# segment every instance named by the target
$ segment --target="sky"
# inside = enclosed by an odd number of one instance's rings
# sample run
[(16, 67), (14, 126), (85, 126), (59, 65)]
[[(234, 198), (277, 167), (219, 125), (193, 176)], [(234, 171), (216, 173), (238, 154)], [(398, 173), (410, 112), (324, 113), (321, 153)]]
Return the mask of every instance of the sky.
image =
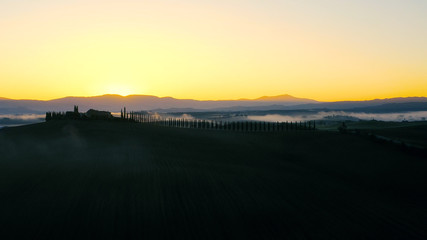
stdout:
[(69, 96), (90, 96), (106, 94), (140, 94), (209, 100), (252, 98), (285, 94), (324, 101), (355, 100), (416, 96), (427, 96), (427, 0), (297, 0), (144, 0), (0, 0), (0, 97), (19, 99), (38, 99), (45, 100)]

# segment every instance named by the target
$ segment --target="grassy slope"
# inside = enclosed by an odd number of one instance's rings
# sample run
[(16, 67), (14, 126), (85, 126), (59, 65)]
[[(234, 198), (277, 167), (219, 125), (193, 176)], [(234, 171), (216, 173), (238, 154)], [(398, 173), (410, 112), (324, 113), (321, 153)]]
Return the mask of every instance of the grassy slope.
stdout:
[(334, 238), (407, 239), (426, 238), (427, 206), (426, 175), (427, 161), (404, 153), (388, 145), (378, 144), (359, 137), (328, 132), (243, 133), (150, 127), (139, 124), (96, 122), (51, 122), (0, 130), (0, 227), (0, 238), (13, 237), (71, 239), (99, 238), (110, 239), (134, 239), (138, 238), (165, 239), (275, 239), (287, 237), (291, 239)]
[[(356, 122), (346, 122), (348, 129), (359, 129), (361, 132), (370, 133), (387, 137), (393, 139), (402, 141), (408, 143), (427, 148), (427, 121), (409, 122), (394, 122), (372, 121), (358, 121)], [(338, 126), (342, 125), (340, 123), (328, 126), (319, 126), (323, 130), (328, 130), (337, 131)]]

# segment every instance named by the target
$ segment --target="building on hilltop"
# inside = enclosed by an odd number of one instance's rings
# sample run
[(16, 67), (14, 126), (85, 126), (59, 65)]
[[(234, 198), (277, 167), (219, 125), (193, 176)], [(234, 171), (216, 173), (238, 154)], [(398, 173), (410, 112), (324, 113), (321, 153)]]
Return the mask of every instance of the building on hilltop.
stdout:
[(112, 119), (114, 118), (111, 113), (112, 112), (104, 111), (100, 111), (92, 109), (89, 109), (84, 115), (90, 119), (99, 120), (107, 120)]
[(100, 111), (92, 109), (89, 110), (85, 113), (79, 113), (78, 106), (75, 105), (73, 111), (61, 112), (46, 112), (46, 116), (45, 120), (47, 121), (54, 120), (107, 120), (114, 119), (114, 118), (111, 113), (112, 112), (104, 111)]

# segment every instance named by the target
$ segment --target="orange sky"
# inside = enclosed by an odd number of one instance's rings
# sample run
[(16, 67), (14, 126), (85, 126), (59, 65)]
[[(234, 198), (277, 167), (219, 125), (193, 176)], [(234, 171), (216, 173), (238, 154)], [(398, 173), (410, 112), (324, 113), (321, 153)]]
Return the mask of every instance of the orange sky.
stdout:
[(110, 93), (123, 95), (134, 94), (144, 94), (199, 99), (233, 99), (285, 94), (325, 101), (350, 100), (415, 96), (427, 96), (427, 2), (422, 0), (406, 1), (391, 0), (363, 1), (314, 0), (298, 1), (275, 0), (269, 1), (242, 0), (230, 1), (221, 0), (211, 1), (184, 0), (180, 1), (135, 1), (127, 0), (117, 1), (83, 0), (73, 1), (50, 0), (32, 1), (28, 0), (18, 1), (5, 0), (0, 3), (0, 97), (19, 99), (50, 99), (68, 96), (90, 96)]

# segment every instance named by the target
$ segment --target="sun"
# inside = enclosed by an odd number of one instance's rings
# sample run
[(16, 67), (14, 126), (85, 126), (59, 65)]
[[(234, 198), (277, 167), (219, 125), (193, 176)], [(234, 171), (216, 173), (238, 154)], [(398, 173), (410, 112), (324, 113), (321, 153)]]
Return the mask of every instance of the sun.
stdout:
[(131, 87), (126, 85), (118, 84), (111, 84), (107, 86), (105, 90), (105, 94), (115, 94), (123, 96), (126, 96), (134, 94), (134, 93)]

